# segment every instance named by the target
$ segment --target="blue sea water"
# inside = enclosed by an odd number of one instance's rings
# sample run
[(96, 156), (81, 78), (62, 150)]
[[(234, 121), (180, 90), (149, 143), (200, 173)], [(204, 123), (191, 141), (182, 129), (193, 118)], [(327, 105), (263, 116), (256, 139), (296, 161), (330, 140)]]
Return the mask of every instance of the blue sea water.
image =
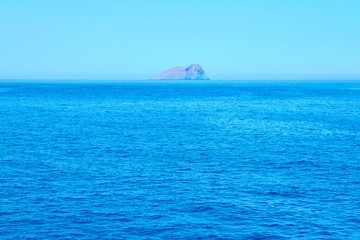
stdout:
[(360, 81), (173, 81), (65, 82), (11, 82), (2, 81), (0, 88), (0, 239), (360, 239)]

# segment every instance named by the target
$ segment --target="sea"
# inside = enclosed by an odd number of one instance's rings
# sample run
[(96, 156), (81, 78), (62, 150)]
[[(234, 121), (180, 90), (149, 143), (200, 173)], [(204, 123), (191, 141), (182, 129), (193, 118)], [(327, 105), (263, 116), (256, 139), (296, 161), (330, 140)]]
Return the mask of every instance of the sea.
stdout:
[(153, 81), (11, 81), (2, 80), (0, 84), (0, 239), (353, 239), (360, 240), (360, 81)]

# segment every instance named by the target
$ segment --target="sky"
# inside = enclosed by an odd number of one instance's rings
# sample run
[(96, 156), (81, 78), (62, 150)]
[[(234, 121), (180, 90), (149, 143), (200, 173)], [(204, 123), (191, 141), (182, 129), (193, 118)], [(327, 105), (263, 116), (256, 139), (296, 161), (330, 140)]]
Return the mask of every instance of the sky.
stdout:
[(247, 80), (256, 79), (360, 79), (360, 0), (352, 0), (203, 0), (50, 0), (0, 0), (0, 79), (148, 79), (168, 68), (196, 63), (201, 65), (211, 79)]

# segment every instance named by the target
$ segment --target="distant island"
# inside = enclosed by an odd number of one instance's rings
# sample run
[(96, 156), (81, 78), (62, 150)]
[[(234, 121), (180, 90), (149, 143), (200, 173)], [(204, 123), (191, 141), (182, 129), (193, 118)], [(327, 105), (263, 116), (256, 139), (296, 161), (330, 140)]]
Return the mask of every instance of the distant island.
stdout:
[(171, 68), (162, 72), (153, 78), (151, 79), (159, 79), (163, 80), (167, 79), (172, 80), (209, 80), (205, 72), (200, 65), (196, 64), (190, 64), (190, 65)]

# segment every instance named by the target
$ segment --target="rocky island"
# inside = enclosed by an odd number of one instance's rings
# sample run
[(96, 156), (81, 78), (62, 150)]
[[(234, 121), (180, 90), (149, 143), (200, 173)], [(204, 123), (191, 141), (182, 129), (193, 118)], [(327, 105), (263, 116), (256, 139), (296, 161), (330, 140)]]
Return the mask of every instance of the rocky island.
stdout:
[(153, 78), (151, 79), (158, 79), (165, 80), (163, 79), (176, 80), (207, 80), (209, 79), (206, 74), (205, 72), (200, 65), (196, 64), (190, 64), (190, 65), (171, 68), (162, 72)]

